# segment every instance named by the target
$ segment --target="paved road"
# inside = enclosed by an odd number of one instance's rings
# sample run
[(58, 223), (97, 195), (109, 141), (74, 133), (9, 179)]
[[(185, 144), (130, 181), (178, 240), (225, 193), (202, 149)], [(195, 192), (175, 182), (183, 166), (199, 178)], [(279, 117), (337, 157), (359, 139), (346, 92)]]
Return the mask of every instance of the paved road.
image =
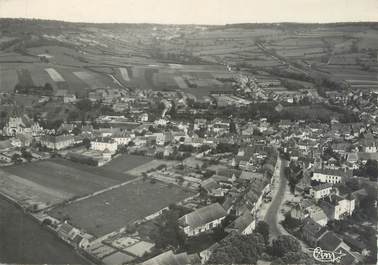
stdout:
[(277, 190), (267, 211), (264, 220), (269, 224), (270, 228), (270, 232), (271, 238), (275, 238), (282, 234), (281, 230), (278, 223), (279, 222), (278, 218), (279, 210), (284, 198), (285, 192), (287, 185), (287, 181), (284, 175), (284, 168), (288, 162), (279, 158), (278, 159), (280, 160), (278, 165), (275, 169), (274, 173), (276, 178), (275, 185), (279, 185), (278, 186)]

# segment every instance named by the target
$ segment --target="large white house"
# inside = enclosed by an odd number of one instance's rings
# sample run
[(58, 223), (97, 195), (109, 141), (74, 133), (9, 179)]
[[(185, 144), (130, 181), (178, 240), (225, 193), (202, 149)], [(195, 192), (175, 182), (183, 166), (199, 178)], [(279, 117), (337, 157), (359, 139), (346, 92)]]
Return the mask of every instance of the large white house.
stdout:
[(324, 183), (313, 187), (311, 187), (310, 194), (315, 200), (318, 200), (327, 196), (331, 194), (332, 188), (332, 183)]
[(187, 236), (194, 236), (217, 227), (221, 225), (222, 221), (227, 217), (227, 213), (219, 203), (215, 203), (210, 205), (203, 207), (181, 217), (178, 221), (181, 228)]
[(320, 205), (323, 209), (327, 215), (329, 219), (334, 220), (338, 220), (342, 219), (346, 216), (351, 216), (355, 208), (355, 199), (353, 198), (344, 198), (337, 195), (330, 195), (330, 196), (321, 201)]
[(53, 150), (60, 150), (71, 146), (75, 144), (75, 141), (74, 136), (70, 135), (60, 135), (58, 136), (52, 135), (41, 136), (40, 141), (41, 145)]
[(343, 179), (343, 177), (350, 177), (352, 172), (350, 171), (337, 170), (325, 169), (316, 169), (313, 174), (312, 179), (313, 180), (324, 183), (333, 183), (331, 184), (341, 183)]
[(91, 149), (104, 152), (106, 150), (110, 151), (111, 153), (115, 153), (117, 149), (118, 145), (117, 142), (110, 138), (101, 138), (91, 141)]

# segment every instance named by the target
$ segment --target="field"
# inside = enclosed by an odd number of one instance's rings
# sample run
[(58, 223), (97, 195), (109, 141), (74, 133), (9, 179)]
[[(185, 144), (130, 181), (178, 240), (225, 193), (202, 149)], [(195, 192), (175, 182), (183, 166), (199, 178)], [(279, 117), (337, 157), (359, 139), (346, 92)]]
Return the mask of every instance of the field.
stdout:
[(20, 203), (24, 207), (28, 208), (38, 204), (38, 208), (43, 208), (63, 201), (72, 197), (74, 195), (71, 193), (61, 191), (41, 185), (18, 176), (14, 175), (0, 169), (0, 192), (5, 195), (14, 199)]
[(63, 82), (65, 81), (63, 77), (53, 68), (46, 68), (45, 70), (49, 75), (55, 82)]
[(6, 167), (3, 167), (0, 176), (1, 185), (0, 190), (9, 196), (26, 205), (38, 204), (42, 207), (52, 205), (74, 197), (85, 195), (129, 180), (133, 178), (132, 176), (109, 170), (89, 166), (71, 162), (67, 160), (55, 159)]
[(134, 155), (124, 154), (117, 157), (108, 163), (103, 166), (102, 168), (108, 170), (122, 173), (138, 167), (143, 165), (149, 162), (154, 159), (147, 157)]
[(148, 181), (144, 182), (140, 180), (108, 192), (98, 195), (94, 197), (65, 206), (61, 206), (56, 208), (49, 213), (56, 218), (68, 218), (72, 224), (82, 228), (91, 233), (98, 236), (106, 234), (118, 229), (131, 222), (135, 221), (151, 214), (167, 206), (172, 203), (176, 203), (192, 195), (192, 193), (182, 190), (175, 186), (171, 187), (159, 182), (153, 184)]

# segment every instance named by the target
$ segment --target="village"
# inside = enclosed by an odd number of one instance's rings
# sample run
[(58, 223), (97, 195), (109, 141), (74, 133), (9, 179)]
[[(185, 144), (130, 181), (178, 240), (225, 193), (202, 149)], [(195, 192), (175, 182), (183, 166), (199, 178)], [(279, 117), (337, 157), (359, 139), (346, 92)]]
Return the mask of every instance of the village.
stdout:
[[(341, 253), (342, 264), (370, 263), (376, 256), (376, 242), (378, 157), (377, 93), (369, 90), (339, 92), (322, 97), (310, 89), (295, 92), (287, 90), (279, 79), (245, 74), (234, 74), (234, 93), (214, 93), (200, 99), (183, 92), (140, 90), (126, 90), (110, 88), (92, 90), (85, 99), (60, 91), (52, 96), (41, 95), (36, 102), (1, 114), (4, 122), (0, 144), (0, 192), (21, 205), (29, 213), (94, 263), (111, 264), (139, 263), (158, 264), (219, 263), (221, 247), (226, 248), (228, 240), (236, 235), (248, 236), (268, 226), (268, 244), (285, 236), (298, 242), (307, 257), (297, 254), (290, 258), (292, 262), (311, 261), (309, 249), (318, 247), (331, 252)], [(62, 120), (49, 120), (48, 106), (54, 104), (66, 109)], [(277, 258), (286, 259), (286, 255), (273, 253), (258, 256), (258, 264), (268, 264)], [(6, 105), (10, 97), (20, 97), (17, 93), (2, 96), (0, 103)], [(78, 191), (75, 182), (82, 177), (84, 173), (82, 185), (89, 187)], [(312, 113), (317, 106), (327, 107), (327, 113)], [(126, 208), (133, 204), (145, 210)], [(87, 216), (102, 222), (87, 220)], [(258, 111), (253, 107), (260, 103)]]

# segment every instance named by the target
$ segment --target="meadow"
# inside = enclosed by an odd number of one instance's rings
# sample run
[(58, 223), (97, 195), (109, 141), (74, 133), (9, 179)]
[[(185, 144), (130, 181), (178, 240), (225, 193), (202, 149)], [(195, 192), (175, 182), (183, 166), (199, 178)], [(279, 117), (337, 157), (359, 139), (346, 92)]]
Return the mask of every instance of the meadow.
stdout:
[(92, 234), (99, 236), (104, 235), (121, 228), (125, 226), (129, 223), (145, 217), (158, 211), (172, 203), (176, 203), (184, 199), (193, 195), (193, 193), (183, 190), (175, 186), (169, 186), (159, 182), (153, 183), (140, 180), (121, 187), (75, 203), (63, 206), (59, 206), (50, 212), (51, 215), (59, 219), (68, 219), (74, 225), (82, 228)]

